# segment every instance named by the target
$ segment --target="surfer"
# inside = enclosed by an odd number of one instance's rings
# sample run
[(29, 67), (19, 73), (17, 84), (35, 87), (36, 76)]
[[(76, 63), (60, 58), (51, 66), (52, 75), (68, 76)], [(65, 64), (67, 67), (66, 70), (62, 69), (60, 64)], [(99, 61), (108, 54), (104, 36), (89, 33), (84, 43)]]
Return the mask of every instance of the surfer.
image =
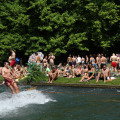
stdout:
[[(4, 66), (2, 70), (2, 75), (4, 79), (4, 82), (3, 83), (7, 85), (5, 86), (8, 86), (11, 90), (13, 94), (19, 93), (19, 90), (17, 85), (13, 79), (12, 73), (11, 69), (8, 68), (9, 64), (10, 63), (6, 62), (5, 61)], [(14, 90), (15, 87), (16, 93)]]

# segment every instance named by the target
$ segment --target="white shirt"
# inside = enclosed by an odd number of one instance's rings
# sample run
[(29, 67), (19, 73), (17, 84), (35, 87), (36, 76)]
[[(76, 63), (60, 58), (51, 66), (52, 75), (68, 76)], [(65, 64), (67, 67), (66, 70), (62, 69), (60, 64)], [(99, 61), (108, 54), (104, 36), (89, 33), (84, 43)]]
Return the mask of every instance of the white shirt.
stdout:
[(78, 57), (77, 59), (79, 64), (81, 61), (81, 57)]

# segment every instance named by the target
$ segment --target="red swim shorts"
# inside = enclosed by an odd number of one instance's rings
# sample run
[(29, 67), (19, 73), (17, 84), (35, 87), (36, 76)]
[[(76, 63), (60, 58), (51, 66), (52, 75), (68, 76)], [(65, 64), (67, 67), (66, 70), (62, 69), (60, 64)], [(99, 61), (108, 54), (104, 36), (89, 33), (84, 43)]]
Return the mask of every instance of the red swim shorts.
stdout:
[(111, 65), (112, 66), (116, 68), (117, 66), (116, 62), (112, 62)]
[(13, 79), (5, 78), (4, 80), (6, 85), (8, 86), (8, 83), (12, 83), (14, 80)]
[(10, 66), (13, 66), (11, 67), (15, 66), (16, 60), (12, 60), (10, 64)]

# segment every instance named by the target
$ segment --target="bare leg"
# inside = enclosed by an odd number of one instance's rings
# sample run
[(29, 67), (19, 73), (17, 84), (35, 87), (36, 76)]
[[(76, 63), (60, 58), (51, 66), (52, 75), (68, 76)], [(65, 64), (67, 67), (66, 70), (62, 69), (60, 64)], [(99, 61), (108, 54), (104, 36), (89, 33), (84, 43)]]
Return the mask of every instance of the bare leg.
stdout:
[(14, 81), (12, 84), (16, 91), (16, 93), (19, 93), (19, 90), (17, 85)]
[(70, 75), (69, 74), (69, 78), (72, 78), (74, 76)]
[(73, 79), (75, 76), (75, 72), (77, 72), (73, 69), (72, 68), (73, 74)]
[(104, 84), (106, 81), (106, 76), (107, 75), (103, 74), (104, 78)]
[(16, 94), (14, 90), (14, 89), (11, 84), (8, 84), (8, 86), (11, 90), (13, 94)]
[(88, 78), (87, 76), (83, 76), (81, 80), (77, 82), (81, 82), (85, 79), (89, 79)]
[(53, 74), (53, 75), (52, 79), (50, 83), (52, 83), (55, 78), (56, 78), (56, 74)]
[(49, 81), (46, 83), (50, 83), (50, 82), (52, 78), (52, 73), (50, 73), (49, 76)]
[(95, 82), (98, 82), (101, 74), (101, 72), (99, 72), (98, 75), (97, 81)]

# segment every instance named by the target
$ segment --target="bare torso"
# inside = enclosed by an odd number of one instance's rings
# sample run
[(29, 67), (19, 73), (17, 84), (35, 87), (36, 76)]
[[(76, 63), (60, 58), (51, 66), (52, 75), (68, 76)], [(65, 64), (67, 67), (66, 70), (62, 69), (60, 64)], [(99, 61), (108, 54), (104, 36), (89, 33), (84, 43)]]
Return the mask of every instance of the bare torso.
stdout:
[(102, 58), (98, 57), (96, 59), (98, 65), (102, 64), (101, 63), (101, 59)]
[(76, 58), (71, 58), (73, 59), (71, 60), (76, 62)]
[(50, 63), (54, 63), (55, 56), (51, 55), (52, 56), (49, 56)]
[(72, 62), (72, 57), (68, 57), (68, 62)]
[(111, 62), (117, 62), (117, 56), (111, 56)]
[(107, 62), (105, 57), (102, 57), (101, 59), (101, 63), (106, 63)]
[(2, 74), (3, 78), (8, 78), (12, 79), (11, 72), (11, 70), (4, 67), (2, 70)]
[(15, 60), (16, 55), (14, 51), (13, 51), (11, 55), (11, 59), (14, 60)]
[(36, 58), (36, 63), (40, 63), (41, 59), (39, 55), (37, 55)]
[(82, 58), (81, 61), (84, 62), (85, 62), (85, 58)]
[(43, 61), (43, 66), (46, 66), (47, 64), (47, 59), (44, 58)]
[(108, 68), (105, 70), (102, 69), (102, 73), (105, 74), (108, 78), (109, 74), (109, 69)]

